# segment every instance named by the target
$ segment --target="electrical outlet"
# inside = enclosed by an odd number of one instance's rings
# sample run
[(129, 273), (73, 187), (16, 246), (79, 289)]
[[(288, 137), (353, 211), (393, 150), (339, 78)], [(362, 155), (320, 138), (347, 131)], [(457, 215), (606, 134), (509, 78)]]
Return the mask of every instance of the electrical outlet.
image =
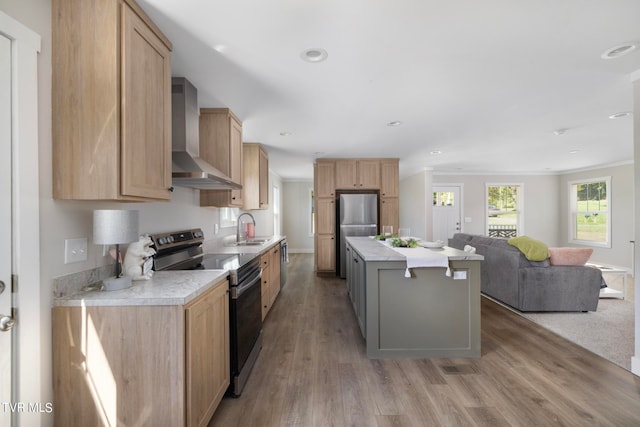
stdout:
[(64, 250), (65, 258), (64, 263), (67, 264), (84, 261), (87, 260), (87, 238), (77, 238), (73, 239), (65, 239), (65, 252)]
[(454, 271), (453, 278), (455, 280), (466, 280), (467, 278), (467, 271), (463, 270), (459, 271)]

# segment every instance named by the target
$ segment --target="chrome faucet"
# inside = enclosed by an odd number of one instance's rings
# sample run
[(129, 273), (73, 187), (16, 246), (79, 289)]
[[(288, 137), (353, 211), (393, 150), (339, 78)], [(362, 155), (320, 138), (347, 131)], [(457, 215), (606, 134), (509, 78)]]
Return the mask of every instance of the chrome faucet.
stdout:
[[(248, 215), (251, 219), (253, 223), (255, 230), (255, 220), (252, 214), (247, 212), (243, 212), (245, 213), (240, 214), (237, 219), (237, 224), (236, 243), (237, 243), (241, 242), (240, 237), (240, 233), (241, 219), (244, 215)], [(245, 232), (245, 241), (246, 239), (246, 230)]]

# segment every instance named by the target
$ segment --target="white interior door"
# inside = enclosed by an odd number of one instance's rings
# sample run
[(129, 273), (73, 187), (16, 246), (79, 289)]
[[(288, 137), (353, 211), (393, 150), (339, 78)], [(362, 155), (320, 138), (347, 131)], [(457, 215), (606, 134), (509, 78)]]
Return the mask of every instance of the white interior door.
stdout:
[(12, 396), (12, 332), (4, 330), (9, 326), (7, 323), (12, 313), (11, 277), (12, 271), (12, 243), (11, 214), (12, 210), (11, 179), (12, 174), (11, 149), (12, 141), (11, 128), (11, 41), (0, 34), (0, 237), (0, 290), (0, 402), (4, 407), (0, 407), (0, 426), (11, 426), (11, 411), (5, 406), (13, 401)]
[(433, 212), (433, 241), (441, 240), (445, 242), (457, 232), (461, 232), (461, 216), (462, 212), (461, 193), (461, 186), (433, 186), (434, 199)]

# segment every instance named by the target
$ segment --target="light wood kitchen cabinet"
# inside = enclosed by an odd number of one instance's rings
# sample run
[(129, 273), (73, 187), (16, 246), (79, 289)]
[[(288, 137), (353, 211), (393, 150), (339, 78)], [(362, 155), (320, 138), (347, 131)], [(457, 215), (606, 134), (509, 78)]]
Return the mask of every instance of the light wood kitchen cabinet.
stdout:
[(270, 255), (268, 252), (261, 255), (262, 280), (261, 285), (261, 292), (262, 314), (262, 320), (264, 320), (271, 307), (271, 301), (270, 292), (271, 288), (270, 273)]
[(258, 143), (243, 143), (244, 171), (243, 194), (243, 210), (267, 209), (269, 206), (269, 177), (268, 154), (262, 145)]
[(374, 189), (376, 190), (380, 188), (380, 163), (378, 159), (337, 159), (335, 162), (335, 183), (336, 189), (356, 189), (360, 190), (369, 189)]
[(280, 258), (280, 245), (278, 244), (271, 249), (270, 250), (270, 306), (273, 305), (280, 291), (280, 277), (281, 273), (280, 269), (281, 265)]
[(399, 228), (399, 199), (396, 197), (391, 197), (389, 198), (381, 198), (380, 203), (380, 226), (387, 225), (393, 226), (394, 233), (397, 233)]
[[(199, 149), (201, 158), (228, 176), (236, 183), (243, 184), (244, 178), (243, 170), (244, 166), (242, 136), (242, 122), (227, 108), (201, 108), (199, 134), (200, 144)], [(200, 206), (228, 207), (243, 207), (243, 189), (229, 189), (227, 190), (200, 190)]]
[(229, 355), (229, 314), (228, 279), (223, 279), (187, 305), (53, 307), (52, 312), (53, 377), (54, 401), (54, 425), (65, 426), (134, 425), (206, 426), (228, 386), (230, 378)]
[(170, 200), (171, 173), (171, 43), (137, 4), (132, 0), (53, 0), (52, 5), (52, 145), (53, 197), (57, 199), (134, 201)]
[(398, 159), (384, 159), (380, 161), (381, 178), (380, 189), (380, 195), (382, 198), (389, 197), (399, 197), (399, 164)]
[(321, 235), (320, 234), (316, 236), (316, 245), (315, 249), (316, 261), (316, 271), (320, 273), (333, 273), (336, 269), (336, 244), (335, 235), (331, 234), (332, 235), (327, 234)]
[(335, 200), (326, 198), (316, 199), (316, 214), (317, 218), (316, 231), (318, 235), (325, 234), (335, 235)]
[(215, 287), (186, 307), (186, 412), (187, 426), (206, 426), (224, 395), (230, 383), (229, 324), (229, 306), (228, 287), (226, 281)]
[(318, 160), (315, 165), (315, 182), (316, 186), (315, 195), (316, 198), (331, 198), (335, 197), (335, 161), (331, 160), (327, 161)]
[(278, 242), (274, 247), (270, 248), (261, 255), (262, 279), (261, 291), (262, 309), (262, 320), (264, 320), (275, 301), (280, 291), (280, 245)]

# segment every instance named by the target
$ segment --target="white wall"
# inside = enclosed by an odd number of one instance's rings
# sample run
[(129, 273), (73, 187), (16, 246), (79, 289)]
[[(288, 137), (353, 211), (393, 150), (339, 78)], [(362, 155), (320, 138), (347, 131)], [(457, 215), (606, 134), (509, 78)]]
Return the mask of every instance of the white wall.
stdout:
[(610, 191), (611, 203), (611, 248), (593, 247), (594, 251), (591, 260), (596, 262), (630, 269), (632, 265), (632, 247), (630, 241), (634, 239), (634, 164), (626, 164), (617, 166), (590, 170), (561, 175), (559, 184), (560, 196), (560, 244), (568, 247), (569, 233), (569, 181), (611, 176), (611, 187)]
[(405, 178), (400, 181), (399, 190), (399, 199), (400, 203), (399, 210), (399, 228), (410, 228), (412, 236), (423, 238), (427, 240), (432, 240), (433, 235), (432, 230), (432, 170), (425, 170)]
[[(634, 117), (634, 163), (639, 166), (634, 171), (634, 179), (635, 187), (633, 192), (634, 196), (634, 212), (640, 212), (640, 114), (640, 82), (640, 69), (632, 74), (631, 79), (633, 83)], [(637, 273), (634, 278), (635, 294), (635, 351), (631, 363), (633, 373), (640, 376), (640, 297), (638, 291), (640, 288), (640, 278)], [(635, 229), (633, 234), (635, 242), (640, 242), (640, 216), (636, 214), (634, 223)], [(640, 265), (640, 250), (638, 244), (636, 244), (635, 257), (634, 261), (635, 271), (639, 271)]]
[(484, 235), (486, 231), (485, 217), (486, 191), (486, 184), (524, 184), (524, 207), (525, 211), (523, 219), (524, 234), (545, 242), (550, 246), (558, 246), (559, 227), (557, 219), (559, 210), (559, 200), (558, 177), (554, 175), (490, 175), (440, 174), (434, 173), (433, 180), (433, 185), (455, 182), (463, 184), (463, 210), (462, 217), (471, 218), (471, 222), (462, 222), (463, 232), (467, 233)]
[(313, 253), (314, 249), (314, 240), (311, 234), (311, 212), (310, 193), (313, 188), (313, 181), (287, 181), (283, 182), (284, 209), (283, 216), (283, 234), (287, 236), (290, 253)]

